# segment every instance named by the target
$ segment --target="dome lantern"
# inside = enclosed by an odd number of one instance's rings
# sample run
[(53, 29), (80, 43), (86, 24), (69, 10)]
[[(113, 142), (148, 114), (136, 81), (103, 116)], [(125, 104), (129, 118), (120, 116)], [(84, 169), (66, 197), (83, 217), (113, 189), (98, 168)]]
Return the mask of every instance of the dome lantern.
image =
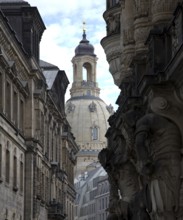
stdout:
[(94, 48), (92, 44), (90, 44), (86, 37), (86, 31), (87, 30), (83, 29), (83, 33), (82, 37), (83, 37), (78, 46), (76, 47), (75, 52), (75, 56), (81, 56), (86, 55), (93, 56), (95, 57), (96, 55), (94, 53)]

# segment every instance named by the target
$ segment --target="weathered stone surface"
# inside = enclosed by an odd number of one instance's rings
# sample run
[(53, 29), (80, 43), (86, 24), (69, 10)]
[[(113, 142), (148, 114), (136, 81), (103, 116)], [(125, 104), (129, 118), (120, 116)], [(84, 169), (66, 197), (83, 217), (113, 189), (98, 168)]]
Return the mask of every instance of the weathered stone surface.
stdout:
[[(183, 107), (182, 91), (183, 83), (182, 67), (183, 55), (183, 46), (182, 42), (183, 36), (182, 24), (183, 6), (183, 1), (159, 1), (155, 0), (151, 1), (140, 1), (134, 1), (135, 5), (131, 5), (134, 25), (131, 25), (132, 20), (125, 19), (123, 15), (127, 15), (131, 1), (125, 1), (122, 8), (121, 15), (121, 22), (124, 27), (133, 27), (129, 32), (134, 34), (134, 54), (131, 54), (132, 58), (125, 57), (129, 48), (125, 48), (133, 39), (132, 34), (129, 35), (128, 28), (122, 30), (120, 38), (121, 51), (119, 51), (125, 58), (121, 60), (120, 66), (124, 66), (125, 59), (132, 60), (127, 62), (125, 68), (121, 68), (119, 73), (121, 93), (117, 101), (119, 107), (115, 114), (109, 118), (110, 127), (106, 134), (108, 141), (108, 146), (99, 153), (99, 160), (104, 168), (108, 172), (110, 187), (109, 219), (116, 219), (163, 220), (179, 220), (183, 218), (182, 212), (183, 206), (183, 186), (182, 182), (183, 174), (183, 150), (182, 146), (183, 140), (183, 119), (182, 115)], [(131, 75), (126, 74), (127, 69), (131, 70)], [(107, 46), (108, 39), (108, 35), (105, 39), (105, 43)], [(111, 46), (111, 51), (115, 41)]]

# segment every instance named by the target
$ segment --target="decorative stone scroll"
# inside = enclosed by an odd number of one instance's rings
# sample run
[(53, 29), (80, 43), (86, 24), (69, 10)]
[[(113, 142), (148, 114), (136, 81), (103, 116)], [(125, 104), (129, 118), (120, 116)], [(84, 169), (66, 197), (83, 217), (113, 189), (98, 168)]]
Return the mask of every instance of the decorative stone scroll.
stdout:
[(67, 106), (67, 113), (75, 112), (74, 111), (76, 106), (71, 102), (69, 102)]
[(98, 109), (97, 108), (96, 104), (92, 101), (92, 102), (89, 106), (89, 108), (90, 112), (94, 112)]

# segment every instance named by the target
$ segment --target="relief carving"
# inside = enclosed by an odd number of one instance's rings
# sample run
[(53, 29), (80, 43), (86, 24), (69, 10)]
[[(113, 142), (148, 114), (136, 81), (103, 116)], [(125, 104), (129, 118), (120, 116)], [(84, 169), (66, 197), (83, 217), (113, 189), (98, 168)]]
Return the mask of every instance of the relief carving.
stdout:
[(179, 207), (180, 174), (181, 151), (181, 137), (180, 132), (177, 126), (172, 122), (164, 117), (158, 115), (153, 113), (149, 113), (138, 120), (136, 127), (136, 136), (135, 143), (138, 161), (142, 175), (149, 178), (150, 195), (152, 204), (152, 210), (153, 216), (157, 219), (165, 219), (172, 220), (176, 219), (176, 213)]
[[(99, 160), (104, 168), (107, 172), (109, 177), (110, 187), (111, 185), (110, 191), (109, 214), (108, 219), (121, 219), (146, 220), (150, 220), (150, 217), (147, 211), (148, 208), (150, 208), (149, 195), (146, 185), (145, 184), (143, 190), (141, 186), (140, 176), (136, 168), (134, 154), (133, 155), (132, 143), (134, 140), (134, 128), (135, 122), (140, 116), (141, 118), (142, 113), (138, 111), (130, 111), (122, 117), (123, 119), (123, 125), (126, 132), (125, 136), (128, 137), (128, 142), (124, 137), (121, 131), (113, 129), (112, 131), (115, 133), (115, 137), (111, 136), (108, 148), (102, 150), (99, 154)], [(129, 143), (129, 139), (131, 140)]]
[(123, 45), (133, 44), (134, 42), (134, 28), (131, 28), (123, 30)]
[(176, 7), (178, 2), (180, 1), (176, 0), (167, 0), (169, 1), (165, 0), (152, 0), (152, 12), (153, 14), (156, 13), (162, 12), (167, 13), (165, 12), (169, 12), (173, 13), (172, 12), (175, 8)]
[(67, 113), (75, 112), (74, 111), (76, 106), (71, 102), (69, 102), (67, 106)]
[(176, 52), (177, 52), (180, 47), (182, 43), (182, 34), (183, 36), (182, 29), (182, 12), (179, 12), (179, 13), (176, 17), (171, 28), (172, 44), (172, 56), (174, 56)]
[(145, 42), (146, 42), (150, 29), (149, 25), (147, 24), (148, 26), (141, 27), (135, 28), (134, 35), (135, 41), (136, 43), (135, 48), (136, 46), (136, 50), (142, 50), (147, 49), (147, 45), (146, 47)]
[(138, 18), (146, 16), (148, 16), (149, 13), (150, 3), (148, 0), (134, 0), (135, 6), (135, 12), (136, 16), (134, 17)]
[(97, 108), (96, 104), (92, 101), (92, 102), (89, 106), (89, 108), (90, 112), (94, 112), (98, 109)]
[(110, 15), (107, 19), (106, 21), (107, 25), (107, 35), (118, 34), (120, 33), (120, 14), (115, 14), (117, 15)]

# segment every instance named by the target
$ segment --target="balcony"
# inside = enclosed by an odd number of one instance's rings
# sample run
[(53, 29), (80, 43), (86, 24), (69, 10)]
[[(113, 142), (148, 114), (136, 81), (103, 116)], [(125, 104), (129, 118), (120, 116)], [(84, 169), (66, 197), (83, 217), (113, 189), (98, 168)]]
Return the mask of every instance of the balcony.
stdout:
[(65, 219), (66, 215), (63, 210), (63, 205), (58, 202), (57, 202), (54, 200), (50, 202), (48, 210), (48, 219), (51, 220), (61, 220)]

